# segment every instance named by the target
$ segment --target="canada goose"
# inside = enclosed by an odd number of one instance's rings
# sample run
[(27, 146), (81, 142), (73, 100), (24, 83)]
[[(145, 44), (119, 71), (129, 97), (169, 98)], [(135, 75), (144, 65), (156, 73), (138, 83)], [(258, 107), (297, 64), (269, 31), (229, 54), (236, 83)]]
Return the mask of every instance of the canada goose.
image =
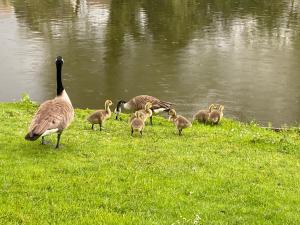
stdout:
[(192, 125), (190, 121), (184, 117), (180, 115), (177, 115), (176, 111), (173, 109), (171, 109), (168, 114), (170, 115), (169, 120), (170, 121), (172, 121), (175, 125), (178, 130), (179, 133), (177, 134), (181, 135), (182, 134), (182, 130), (186, 128), (191, 127)]
[[(121, 109), (122, 107), (127, 110), (132, 111), (137, 111), (145, 108), (145, 104), (148, 102), (152, 103), (152, 105), (151, 109), (154, 113), (158, 113), (164, 111), (169, 111), (172, 104), (172, 103), (164, 101), (162, 101), (155, 97), (147, 95), (139, 95), (126, 102), (126, 101), (123, 100), (119, 101), (116, 107), (115, 111), (116, 115), (116, 119), (118, 119), (119, 114), (121, 113)], [(150, 117), (150, 125), (152, 125), (152, 114)]]
[(105, 103), (105, 109), (95, 111), (95, 112), (90, 115), (87, 119), (92, 125), (92, 129), (94, 128), (94, 124), (99, 124), (100, 128), (100, 132), (102, 130), (102, 126), (105, 121), (111, 117), (111, 113), (110, 106), (113, 105), (112, 101), (110, 100), (106, 100)]
[(40, 105), (30, 125), (28, 134), (25, 137), (26, 140), (32, 141), (37, 140), (41, 135), (42, 139), (42, 144), (44, 144), (44, 136), (54, 133), (57, 133), (57, 141), (56, 148), (58, 148), (60, 141), (60, 137), (64, 129), (68, 127), (72, 121), (74, 117), (74, 110), (71, 102), (66, 91), (65, 90), (62, 83), (61, 74), (62, 66), (64, 61), (61, 56), (56, 57), (57, 81), (57, 95), (54, 99), (46, 101)]
[(145, 124), (142, 118), (141, 119), (142, 113), (143, 112), (137, 111), (135, 113), (135, 119), (134, 117), (130, 124), (131, 126), (131, 136), (133, 136), (134, 131), (140, 132), (141, 136), (142, 135)]
[(211, 109), (213, 110), (209, 113), (208, 122), (209, 122), (214, 125), (218, 124), (222, 118), (223, 117), (223, 113), (224, 107), (223, 105), (218, 105), (218, 108), (214, 109)]
[[(145, 106), (145, 109), (137, 110), (140, 112), (140, 116), (143, 121), (145, 122), (148, 119), (146, 118), (150, 118), (152, 116), (152, 112), (151, 107), (152, 107), (152, 103), (148, 102), (147, 102)], [(135, 117), (135, 113), (131, 116), (130, 121), (131, 122)]]

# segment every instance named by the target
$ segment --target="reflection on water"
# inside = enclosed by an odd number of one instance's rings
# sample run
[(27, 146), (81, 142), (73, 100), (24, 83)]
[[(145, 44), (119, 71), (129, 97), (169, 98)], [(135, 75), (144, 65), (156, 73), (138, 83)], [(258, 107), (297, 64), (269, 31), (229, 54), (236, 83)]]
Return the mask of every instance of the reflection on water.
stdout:
[(0, 0), (0, 41), (1, 45), (0, 60), (1, 75), (0, 80), (0, 101), (11, 101), (20, 97), (21, 93), (29, 93), (33, 99), (39, 102), (55, 96), (55, 69), (54, 60), (57, 55), (62, 55), (66, 62), (63, 69), (65, 86), (75, 106), (94, 108), (103, 107), (104, 99), (109, 98), (115, 101), (122, 98), (126, 100), (138, 94), (149, 94), (175, 103), (178, 111), (189, 117), (196, 111), (213, 102), (225, 104), (225, 115), (245, 121), (255, 119), (263, 123), (270, 121), (277, 125), (285, 123), (292, 124), (300, 120), (300, 13), (300, 1), (291, 0), (258, 1), (246, 0), (242, 1), (204, 0), (180, 0), (176, 1), (160, 0), (50, 0), (46, 1), (30, 0)]

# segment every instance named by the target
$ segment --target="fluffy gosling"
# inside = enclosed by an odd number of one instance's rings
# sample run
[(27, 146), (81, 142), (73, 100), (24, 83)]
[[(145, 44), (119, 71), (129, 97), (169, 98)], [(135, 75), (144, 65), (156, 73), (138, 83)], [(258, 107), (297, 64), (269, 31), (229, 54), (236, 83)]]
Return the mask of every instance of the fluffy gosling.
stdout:
[[(146, 120), (152, 116), (152, 109), (151, 111), (152, 104), (151, 102), (147, 102), (145, 106), (145, 109), (137, 110), (140, 112), (140, 116), (143, 121), (146, 122)], [(130, 122), (135, 118), (136, 118), (135, 114), (136, 113), (132, 114), (131, 119), (130, 117)], [(151, 126), (151, 123), (150, 124)]]
[(169, 120), (170, 121), (172, 121), (176, 127), (178, 131), (178, 133), (181, 137), (182, 133), (182, 130), (186, 128), (191, 127), (192, 125), (190, 121), (184, 117), (180, 115), (177, 115), (176, 111), (173, 109), (171, 109), (168, 114), (170, 115)]
[(211, 109), (213, 110), (209, 113), (208, 122), (209, 122), (213, 125), (217, 125), (221, 120), (223, 117), (223, 113), (224, 107), (223, 105), (219, 105), (217, 109)]
[(100, 128), (100, 132), (102, 129), (103, 123), (108, 119), (111, 117), (111, 113), (110, 106), (113, 105), (112, 101), (110, 100), (106, 100), (105, 103), (105, 109), (98, 110), (92, 113), (87, 119), (92, 125), (92, 129), (94, 129), (94, 124), (99, 124)]
[(134, 131), (140, 132), (141, 137), (142, 135), (145, 124), (144, 121), (141, 117), (142, 117), (142, 112), (138, 111), (136, 111), (135, 114), (135, 119), (134, 117), (130, 124), (131, 126), (131, 136), (133, 136)]
[(215, 106), (214, 104), (211, 104), (208, 109), (200, 110), (195, 114), (194, 113), (193, 120), (197, 120), (200, 123), (204, 123), (206, 124), (208, 122), (209, 114)]

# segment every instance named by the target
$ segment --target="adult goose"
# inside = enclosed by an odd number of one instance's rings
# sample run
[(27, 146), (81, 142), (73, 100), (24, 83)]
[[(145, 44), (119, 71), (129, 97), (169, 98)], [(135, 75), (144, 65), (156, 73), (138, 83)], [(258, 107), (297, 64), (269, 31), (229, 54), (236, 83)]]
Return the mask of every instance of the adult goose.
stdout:
[[(169, 102), (159, 100), (158, 98), (152, 96), (146, 95), (140, 95), (133, 98), (128, 101), (120, 100), (117, 104), (115, 111), (116, 115), (116, 119), (118, 119), (118, 117), (121, 112), (121, 108), (123, 108), (126, 110), (132, 111), (134, 112), (140, 110), (145, 109), (145, 106), (149, 101), (152, 105), (151, 109), (154, 113), (158, 113), (164, 111), (168, 112), (173, 104)], [(150, 117), (150, 123), (152, 126), (152, 114)]]
[(28, 133), (25, 137), (26, 140), (33, 141), (37, 140), (40, 137), (42, 137), (42, 144), (45, 144), (44, 140), (44, 136), (49, 135), (53, 133), (57, 133), (57, 139), (56, 148), (59, 148), (60, 138), (62, 133), (64, 129), (68, 127), (72, 121), (74, 117), (74, 110), (71, 102), (66, 91), (63, 86), (61, 77), (61, 73), (63, 62), (61, 55), (56, 58), (56, 66), (57, 74), (56, 72), (57, 84), (57, 95), (53, 100), (48, 100), (41, 104), (33, 118)]

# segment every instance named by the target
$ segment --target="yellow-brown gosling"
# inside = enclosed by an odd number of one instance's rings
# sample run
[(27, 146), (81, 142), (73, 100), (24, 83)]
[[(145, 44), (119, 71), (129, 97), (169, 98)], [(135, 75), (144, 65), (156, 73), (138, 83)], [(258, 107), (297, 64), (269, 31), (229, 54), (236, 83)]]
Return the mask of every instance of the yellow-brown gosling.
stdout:
[(145, 124), (143, 119), (141, 118), (142, 114), (140, 111), (136, 111), (135, 114), (135, 119), (134, 117), (130, 124), (131, 126), (131, 136), (133, 136), (133, 134), (136, 130), (136, 132), (140, 132), (141, 136), (142, 136), (143, 131)]
[(192, 125), (190, 121), (184, 117), (180, 115), (177, 115), (176, 111), (173, 109), (172, 108), (169, 112), (170, 118), (169, 116), (169, 121), (172, 121), (175, 125), (178, 131), (178, 134), (181, 135), (182, 135), (182, 130), (186, 128), (191, 127)]
[(221, 120), (223, 117), (223, 113), (224, 107), (223, 105), (219, 105), (218, 108), (219, 109), (211, 109), (213, 110), (209, 113), (208, 122), (209, 122), (214, 125), (218, 124)]
[(57, 139), (56, 148), (59, 148), (60, 138), (63, 131), (65, 129), (69, 126), (72, 121), (74, 117), (74, 110), (71, 102), (66, 91), (63, 86), (61, 77), (61, 73), (63, 62), (61, 55), (56, 58), (56, 66), (57, 72), (56, 76), (57, 82), (57, 95), (54, 99), (46, 101), (40, 105), (30, 125), (28, 134), (25, 137), (26, 140), (32, 141), (36, 140), (40, 137), (42, 137), (42, 144), (45, 144), (44, 137), (53, 133), (57, 133)]
[(206, 123), (208, 122), (209, 114), (215, 106), (214, 104), (211, 104), (208, 109), (200, 110), (193, 116), (193, 120), (197, 120), (200, 123)]
[(105, 103), (105, 109), (98, 110), (92, 113), (87, 119), (92, 125), (92, 129), (94, 128), (94, 124), (99, 124), (100, 128), (100, 132), (102, 130), (103, 124), (106, 120), (110, 118), (112, 113), (111, 114), (110, 106), (113, 105), (112, 101), (110, 100), (106, 100)]
[[(152, 103), (148, 102), (147, 102), (145, 106), (145, 109), (139, 110), (138, 110), (141, 114), (140, 113), (141, 118), (144, 122), (148, 119), (146, 118), (150, 118), (152, 116), (152, 112), (151, 107), (152, 107)], [(132, 114), (131, 119), (130, 117), (130, 122), (135, 118), (135, 114), (136, 113)]]
[[(169, 112), (171, 105), (172, 107), (172, 103), (164, 101), (162, 101), (155, 97), (147, 95), (140, 95), (133, 98), (128, 101), (120, 100), (117, 105), (115, 111), (116, 115), (116, 119), (117, 119), (121, 112), (121, 108), (123, 108), (132, 112), (134, 112), (145, 108), (146, 103), (148, 102), (152, 103), (152, 105), (151, 109), (154, 113), (158, 113), (164, 111)], [(152, 126), (152, 114), (150, 117), (150, 123)]]

